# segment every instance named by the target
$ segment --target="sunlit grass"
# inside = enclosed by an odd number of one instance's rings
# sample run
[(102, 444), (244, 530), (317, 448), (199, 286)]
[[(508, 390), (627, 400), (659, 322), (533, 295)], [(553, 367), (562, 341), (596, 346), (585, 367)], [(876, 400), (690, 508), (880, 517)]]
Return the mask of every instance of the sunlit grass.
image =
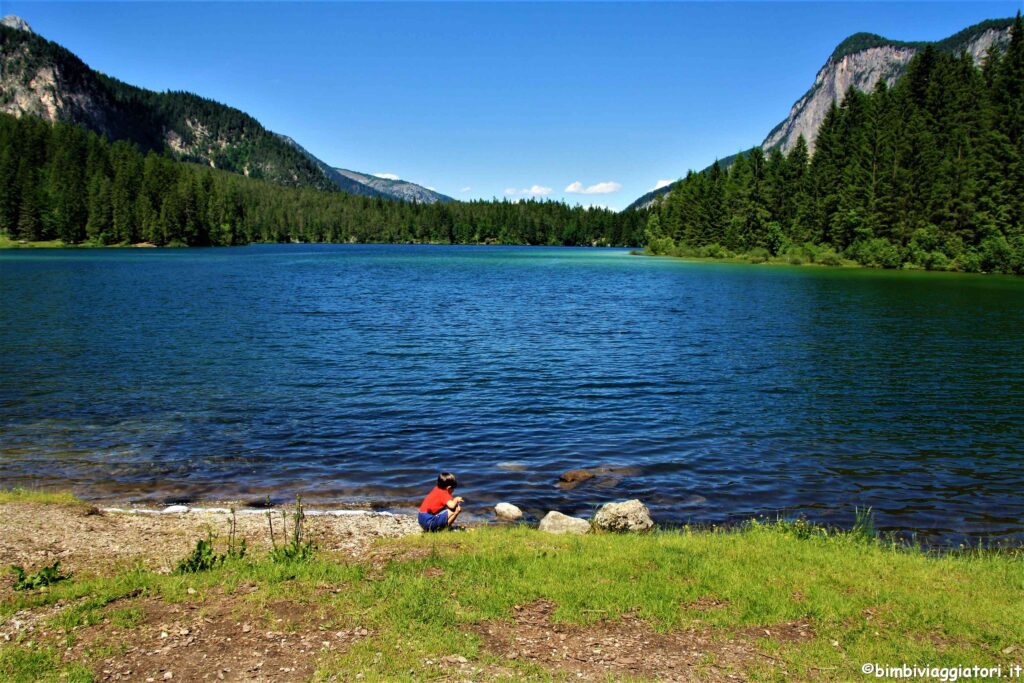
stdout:
[(10, 489), (0, 489), (0, 504), (25, 503), (71, 505), (84, 505), (82, 501), (69, 492), (50, 491), (22, 488), (14, 488)]
[[(763, 638), (757, 644), (768, 656), (744, 674), (759, 680), (809, 679), (856, 680), (862, 663), (1007, 666), (1024, 640), (1024, 565), (1019, 552), (971, 551), (938, 556), (874, 540), (866, 533), (835, 533), (793, 523), (749, 524), (739, 529), (666, 531), (643, 535), (552, 536), (527, 528), (482, 528), (460, 534), (430, 534), (382, 543), (388, 559), (353, 561), (322, 553), (306, 563), (274, 563), (263, 556), (230, 561), (212, 571), (183, 576), (160, 575), (141, 570), (57, 584), (44, 593), (2, 595), (0, 618), (21, 609), (61, 603), (68, 606), (51, 618), (48, 625), (72, 638), (76, 629), (105, 619), (124, 629), (143, 619), (132, 601), (137, 595), (178, 603), (229, 599), (237, 609), (270, 619), (270, 606), (286, 600), (317, 616), (326, 630), (364, 627), (370, 634), (346, 650), (319, 653), (319, 677), (348, 681), (361, 672), (365, 681), (416, 680), (437, 676), (438, 669), (426, 662), (457, 653), (478, 667), (499, 667), (514, 679), (546, 680), (551, 674), (530, 663), (504, 660), (484, 649), (472, 626), (484, 621), (510, 619), (516, 606), (547, 599), (557, 605), (554, 620), (583, 625), (633, 612), (661, 632), (695, 627), (723, 640), (750, 629), (795, 622), (808, 624), (812, 638), (786, 644)], [(4, 645), (0, 658), (0, 679), (31, 680), (77, 671), (39, 642)], [(712, 599), (718, 608), (700, 608)]]

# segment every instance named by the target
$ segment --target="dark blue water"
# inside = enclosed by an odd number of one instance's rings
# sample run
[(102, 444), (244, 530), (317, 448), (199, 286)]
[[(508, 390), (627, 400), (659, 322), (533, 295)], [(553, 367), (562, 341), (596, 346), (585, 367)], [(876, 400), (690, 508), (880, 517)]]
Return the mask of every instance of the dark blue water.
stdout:
[[(314, 502), (396, 506), (418, 502), (440, 469), (454, 470), (473, 506), (509, 499), (536, 514), (550, 508), (580, 514), (607, 500), (639, 496), (662, 522), (721, 522), (763, 514), (805, 515), (818, 522), (850, 525), (855, 506), (873, 506), (881, 527), (916, 532), (936, 540), (1024, 536), (1024, 281), (997, 277), (693, 263), (636, 256), (618, 250), (473, 247), (283, 245), (214, 250), (7, 251), (0, 255), (0, 486), (68, 487), (86, 497), (120, 501), (285, 500), (299, 491)], [(568, 491), (555, 485), (563, 470), (599, 466), (617, 469)]]

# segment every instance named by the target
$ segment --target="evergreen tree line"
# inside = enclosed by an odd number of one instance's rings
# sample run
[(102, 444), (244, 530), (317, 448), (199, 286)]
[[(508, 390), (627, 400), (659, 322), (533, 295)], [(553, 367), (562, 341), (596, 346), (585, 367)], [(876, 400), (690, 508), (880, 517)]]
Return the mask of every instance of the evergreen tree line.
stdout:
[(820, 127), (812, 157), (802, 137), (787, 155), (755, 149), (739, 157), (728, 170), (717, 164), (700, 173), (690, 173), (649, 213), (645, 231), (648, 248), (655, 253), (716, 256), (747, 254), (753, 261), (779, 257), (791, 260), (839, 263), (843, 258), (878, 267), (915, 267), (1024, 274), (1024, 30), (1018, 13), (1006, 51), (990, 51), (979, 69), (968, 54), (948, 55), (928, 46), (912, 59), (904, 76), (890, 89), (882, 81), (870, 95), (851, 88), (840, 106), (833, 105)]
[(171, 159), (152, 150), (145, 153), (130, 142), (109, 140), (72, 124), (51, 124), (35, 118), (0, 115), (0, 231), (15, 239), (34, 240), (60, 239), (69, 244), (87, 243), (107, 245), (149, 242), (160, 245), (235, 245), (256, 242), (409, 242), (635, 246), (640, 242), (645, 216), (639, 213), (619, 214), (608, 210), (573, 207), (554, 201), (485, 201), (420, 204), (352, 195), (343, 192), (289, 187)]

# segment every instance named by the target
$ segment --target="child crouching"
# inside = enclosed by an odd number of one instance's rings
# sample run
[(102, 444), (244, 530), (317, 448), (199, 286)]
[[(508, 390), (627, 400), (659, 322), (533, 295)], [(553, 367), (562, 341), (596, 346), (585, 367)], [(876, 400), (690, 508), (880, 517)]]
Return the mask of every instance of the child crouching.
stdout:
[(450, 528), (461, 511), (462, 497), (451, 495), (457, 486), (456, 476), (452, 473), (444, 472), (438, 476), (436, 487), (427, 494), (419, 509), (418, 522), (423, 529), (428, 532), (441, 530)]

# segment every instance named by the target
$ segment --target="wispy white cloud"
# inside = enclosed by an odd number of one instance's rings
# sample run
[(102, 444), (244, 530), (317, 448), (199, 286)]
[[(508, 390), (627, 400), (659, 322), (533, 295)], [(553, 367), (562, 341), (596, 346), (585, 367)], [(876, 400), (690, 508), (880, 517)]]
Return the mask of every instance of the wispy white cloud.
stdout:
[(466, 187), (462, 187), (460, 191), (461, 193), (465, 193), (470, 192), (472, 188), (469, 186), (464, 186)]
[(373, 173), (374, 176), (382, 179), (393, 180), (400, 180), (400, 177), (398, 175), (391, 173)]
[(514, 187), (506, 188), (504, 194), (507, 196), (545, 196), (551, 193), (554, 190), (551, 188), (535, 184), (528, 188), (518, 189)]
[(668, 186), (675, 182), (674, 180), (666, 179), (658, 179), (656, 185), (650, 190), (652, 191), (660, 189)]
[(621, 189), (621, 184), (613, 181), (601, 182), (585, 187), (580, 181), (576, 181), (567, 186), (563, 192), (567, 193), (592, 194), (603, 194), (614, 193)]
[(432, 186), (425, 186), (427, 190), (434, 191), (436, 191), (436, 188)]

